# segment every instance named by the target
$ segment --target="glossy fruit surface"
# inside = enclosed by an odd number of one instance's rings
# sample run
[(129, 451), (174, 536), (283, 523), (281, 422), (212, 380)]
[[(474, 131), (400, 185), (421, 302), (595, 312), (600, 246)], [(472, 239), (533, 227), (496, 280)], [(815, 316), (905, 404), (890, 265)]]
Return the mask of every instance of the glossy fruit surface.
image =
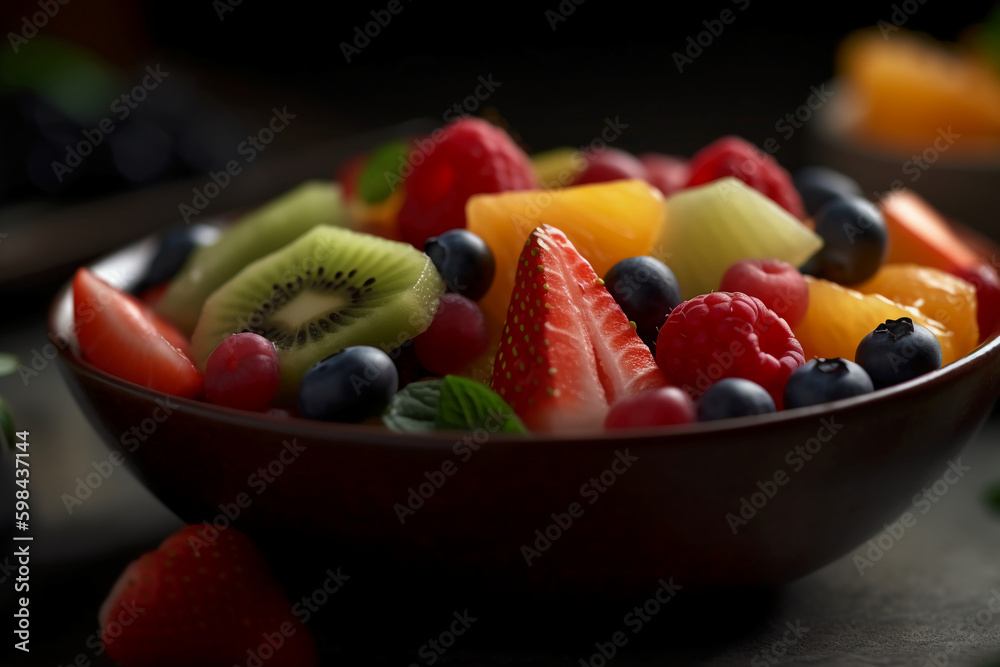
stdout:
[(902, 318), (898, 320), (889, 320), (880, 324), (860, 342), (856, 352), (856, 361), (867, 372), (876, 388), (880, 388), (897, 384), (940, 368), (942, 358), (940, 345), (934, 335), (924, 327), (914, 324), (910, 318)]
[(667, 384), (655, 361), (589, 263), (580, 255), (562, 232), (546, 225), (533, 231), (523, 249), (493, 370), (492, 388), (507, 402), (529, 429), (536, 431), (586, 430), (601, 427), (611, 403)]
[(601, 151), (587, 151), (582, 154), (587, 165), (572, 183), (575, 185), (633, 179), (646, 180), (647, 172), (643, 163), (631, 153), (612, 147), (608, 147)]
[(406, 196), (398, 215), (398, 228), (403, 239), (421, 250), (427, 238), (440, 235), (451, 229), (466, 227), (466, 203), (473, 194), (537, 188), (537, 181), (529, 159), (504, 130), (480, 119), (470, 117), (457, 120), (427, 138), (416, 142), (410, 155), (411, 173), (406, 176)]
[(721, 178), (701, 187), (691, 187), (676, 193), (667, 199), (667, 214), (651, 253), (670, 266), (677, 278), (685, 298), (690, 298), (718, 289), (722, 276), (731, 265), (741, 260), (753, 258), (775, 258), (799, 267), (822, 247), (822, 239), (774, 202), (736, 178)]
[(76, 333), (84, 358), (103, 370), (125, 380), (169, 394), (186, 397), (195, 397), (201, 393), (203, 380), (201, 374), (183, 350), (187, 345), (182, 335), (168, 323), (156, 316), (148, 306), (134, 297), (111, 286), (85, 268), (77, 270), (73, 285), (74, 305)]
[(422, 366), (435, 375), (460, 374), (465, 367), (485, 352), (490, 341), (483, 316), (475, 302), (459, 294), (447, 293), (441, 296), (440, 304), (428, 329), (414, 339), (414, 348), (417, 358)]
[(790, 174), (773, 158), (739, 136), (725, 136), (704, 147), (693, 156), (689, 165), (691, 173), (686, 187), (702, 185), (726, 177), (735, 177), (771, 199), (797, 219), (803, 219), (805, 215), (800, 195), (794, 186)]
[(942, 347), (943, 363), (951, 363), (964, 356), (955, 343), (955, 332), (928, 318), (917, 308), (898, 304), (878, 294), (865, 294), (825, 280), (807, 277), (810, 291), (810, 302), (805, 318), (795, 329), (796, 336), (802, 346), (806, 358), (819, 357), (831, 358), (838, 357), (853, 361), (858, 343), (882, 321), (909, 317), (934, 333)]
[(716, 381), (728, 377), (740, 377), (754, 381), (765, 388), (780, 408), (783, 388), (790, 373), (804, 362), (802, 349), (788, 325), (765, 306), (760, 300), (742, 293), (715, 292), (688, 300), (673, 310), (660, 330), (657, 341), (656, 360), (669, 381), (681, 387), (697, 398)]
[(277, 393), (280, 382), (279, 360), (273, 343), (264, 337), (251, 333), (240, 333), (223, 340), (207, 359), (205, 374), (205, 395), (209, 402), (235, 408), (256, 411), (263, 410), (271, 404)]
[(659, 192), (643, 181), (632, 180), (570, 187), (559, 190), (537, 190), (473, 196), (468, 203), (468, 229), (482, 238), (492, 250), (496, 264), (496, 273), (492, 287), (479, 303), (491, 326), (498, 327), (503, 323), (515, 281), (518, 260), (530, 232), (540, 224), (548, 224), (561, 230), (599, 275), (603, 275), (617, 262), (625, 258), (649, 253), (664, 220), (665, 204)]
[(621, 399), (613, 404), (605, 420), (605, 429), (616, 429), (661, 426), (689, 423), (696, 420), (695, 408), (692, 400), (686, 392), (676, 387), (669, 386), (650, 390), (634, 396)]
[(880, 211), (868, 201), (861, 198), (836, 198), (821, 207), (815, 217), (815, 231), (823, 240), (823, 245), (802, 271), (845, 285), (852, 285), (865, 281), (875, 274), (886, 258), (887, 237), (886, 223)]
[(770, 413), (776, 410), (775, 402), (767, 390), (755, 382), (742, 378), (723, 378), (710, 386), (699, 398), (696, 406), (698, 421), (706, 421)]
[(977, 297), (975, 287), (963, 279), (941, 270), (909, 264), (889, 264), (884, 266), (869, 280), (853, 288), (865, 294), (879, 294), (898, 304), (916, 308), (928, 318), (932, 319), (953, 332), (953, 344), (959, 357), (968, 354), (979, 344), (980, 336), (977, 320)]
[(628, 319), (636, 324), (636, 332), (655, 356), (656, 335), (672, 309), (683, 301), (677, 279), (666, 265), (651, 256), (643, 255), (622, 260), (613, 266), (604, 277), (605, 286), (622, 309)]
[(300, 384), (298, 396), (299, 411), (304, 418), (340, 422), (357, 423), (380, 414), (397, 390), (399, 382), (398, 374), (392, 359), (380, 349), (367, 346), (348, 347), (316, 364), (305, 373)]
[(466, 229), (455, 229), (444, 233), (440, 236), (427, 239), (424, 246), (424, 252), (430, 257), (450, 292), (456, 292), (474, 301), (478, 300), (485, 295), (492, 283), (495, 273), (495, 261), (491, 250), (481, 238)]
[(808, 305), (808, 286), (797, 268), (788, 263), (773, 259), (747, 259), (734, 264), (724, 273), (718, 290), (728, 292), (741, 292), (760, 299), (770, 310), (783, 319), (792, 329), (804, 318)]
[(855, 362), (840, 358), (818, 358), (809, 361), (792, 373), (785, 388), (785, 408), (789, 409), (819, 404), (872, 392), (874, 388), (871, 379), (863, 368)]
[(802, 168), (795, 172), (793, 182), (802, 199), (806, 214), (811, 217), (816, 215), (819, 209), (826, 204), (836, 198), (855, 197), (861, 197), (863, 193), (859, 185), (854, 180), (842, 173), (825, 167), (811, 166)]

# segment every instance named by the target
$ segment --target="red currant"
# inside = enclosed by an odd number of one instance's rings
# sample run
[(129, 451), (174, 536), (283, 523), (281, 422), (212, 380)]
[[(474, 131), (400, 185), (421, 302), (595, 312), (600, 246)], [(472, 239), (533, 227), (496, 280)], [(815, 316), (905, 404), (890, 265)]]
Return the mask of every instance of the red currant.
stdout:
[(238, 333), (223, 340), (207, 359), (205, 374), (205, 395), (209, 402), (219, 405), (247, 410), (260, 411), (269, 407), (278, 390), (280, 380), (279, 361), (273, 343), (267, 339), (254, 333)]
[(605, 429), (612, 429), (646, 427), (687, 423), (696, 421), (697, 417), (694, 403), (685, 391), (677, 387), (669, 386), (655, 389), (617, 401), (611, 408), (605, 420)]
[(456, 293), (447, 293), (442, 296), (439, 307), (429, 328), (414, 339), (415, 352), (421, 365), (433, 374), (442, 375), (459, 373), (470, 363), (485, 352), (488, 344), (488, 338), (484, 316), (476, 303), (466, 297)]

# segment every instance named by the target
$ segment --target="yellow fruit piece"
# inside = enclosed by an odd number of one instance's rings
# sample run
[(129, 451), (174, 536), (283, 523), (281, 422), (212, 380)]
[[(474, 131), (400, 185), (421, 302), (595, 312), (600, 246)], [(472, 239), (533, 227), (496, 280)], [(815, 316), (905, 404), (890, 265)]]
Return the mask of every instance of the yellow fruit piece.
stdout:
[(856, 130), (864, 139), (897, 149), (914, 150), (936, 146), (938, 151), (995, 150), (1000, 143), (1000, 79), (986, 64), (932, 39), (902, 30), (894, 31), (887, 40), (878, 30), (863, 30), (848, 36), (840, 46), (837, 65), (838, 76), (848, 84), (852, 101), (852, 112), (857, 114)]
[(876, 275), (868, 281), (852, 288), (866, 294), (879, 294), (896, 303), (916, 308), (924, 314), (952, 332), (955, 352), (959, 357), (964, 356), (977, 347), (979, 339), (977, 319), (976, 287), (966, 281), (949, 273), (937, 269), (911, 264), (889, 264), (882, 267)]
[(580, 150), (568, 147), (560, 147), (532, 155), (530, 159), (539, 183), (550, 188), (567, 186), (582, 172), (587, 165), (587, 161)]
[(622, 180), (612, 182), (573, 186), (561, 189), (516, 191), (475, 195), (469, 199), (466, 208), (468, 229), (483, 238), (494, 254), (497, 269), (490, 291), (479, 302), (490, 328), (497, 331), (503, 324), (513, 288), (516, 268), (521, 251), (531, 231), (540, 224), (545, 223), (563, 231), (575, 247), (591, 264), (598, 275), (603, 276), (614, 264), (623, 259), (649, 253), (663, 222), (665, 211), (664, 199), (658, 190), (641, 180)]
[(942, 349), (943, 364), (951, 363), (964, 356), (956, 346), (954, 332), (926, 316), (917, 308), (896, 303), (879, 294), (865, 294), (829, 281), (806, 276), (809, 287), (809, 305), (804, 319), (793, 331), (802, 346), (806, 359), (817, 357), (840, 357), (853, 361), (858, 344), (869, 333), (886, 320), (909, 317), (916, 323), (927, 328), (937, 337)]

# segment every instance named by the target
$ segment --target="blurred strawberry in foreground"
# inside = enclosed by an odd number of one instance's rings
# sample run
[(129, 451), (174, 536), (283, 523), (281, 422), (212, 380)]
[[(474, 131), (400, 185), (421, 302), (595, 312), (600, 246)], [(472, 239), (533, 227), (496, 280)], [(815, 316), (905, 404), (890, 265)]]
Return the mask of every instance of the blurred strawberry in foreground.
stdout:
[(416, 141), (406, 166), (412, 167), (412, 173), (406, 175), (406, 196), (398, 215), (398, 225), (402, 238), (421, 250), (426, 239), (466, 225), (465, 207), (470, 195), (537, 188), (535, 172), (529, 159), (504, 130), (480, 119), (462, 118), (425, 138)]
[(167, 539), (156, 551), (141, 556), (122, 573), (100, 610), (99, 617), (104, 647), (109, 657), (125, 667), (168, 667), (190, 665), (229, 667), (233, 665), (265, 664), (269, 667), (310, 667), (318, 664), (317, 648), (308, 627), (292, 614), (292, 604), (277, 583), (262, 554), (245, 535), (232, 528), (216, 531), (189, 525)]

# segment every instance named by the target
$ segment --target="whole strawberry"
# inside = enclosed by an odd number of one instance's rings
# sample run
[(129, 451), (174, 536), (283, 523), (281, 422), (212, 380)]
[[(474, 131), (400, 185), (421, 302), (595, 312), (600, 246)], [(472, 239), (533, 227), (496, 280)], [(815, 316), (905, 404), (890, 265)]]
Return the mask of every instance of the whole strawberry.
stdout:
[(263, 662), (269, 667), (310, 667), (318, 664), (317, 648), (308, 627), (293, 615), (291, 602), (277, 583), (262, 554), (246, 536), (233, 528), (207, 532), (203, 526), (187, 526), (167, 539), (155, 552), (147, 553), (129, 565), (116, 582), (99, 613), (103, 645), (109, 657), (125, 667), (161, 667), (189, 665), (228, 667)]
[(466, 226), (465, 205), (470, 196), (475, 194), (530, 189), (539, 186), (529, 159), (504, 130), (480, 119), (462, 118), (416, 142), (407, 160), (413, 171), (406, 178), (406, 198), (398, 215), (398, 226), (402, 238), (421, 250), (427, 238), (440, 235), (449, 230)]

